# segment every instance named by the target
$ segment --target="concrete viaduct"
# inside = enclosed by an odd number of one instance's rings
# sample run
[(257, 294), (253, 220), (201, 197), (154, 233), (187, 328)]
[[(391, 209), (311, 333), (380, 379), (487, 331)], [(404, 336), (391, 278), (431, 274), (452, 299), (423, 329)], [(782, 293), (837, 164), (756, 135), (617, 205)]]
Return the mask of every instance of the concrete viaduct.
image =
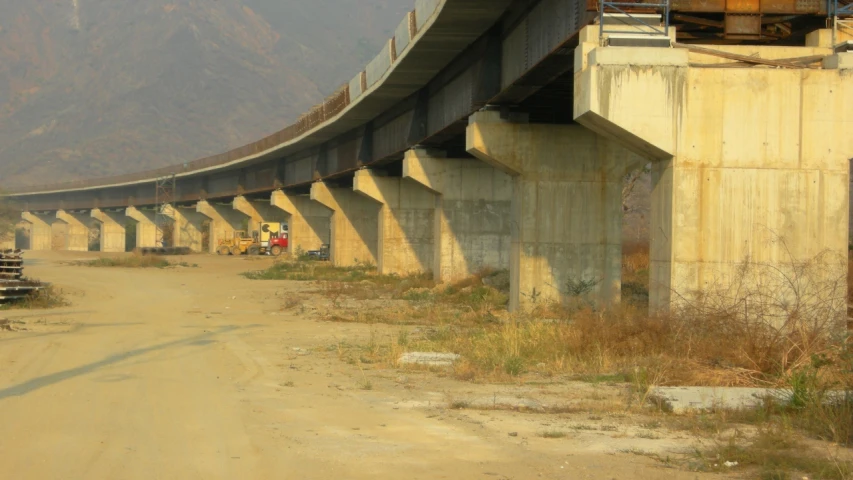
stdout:
[[(790, 257), (801, 261), (823, 251), (847, 256), (849, 160), (853, 155), (853, 58), (845, 32), (821, 29), (827, 14), (824, 2), (741, 0), (737, 2), (680, 0), (671, 4), (675, 26), (644, 25), (634, 17), (611, 15), (603, 22), (629, 28), (629, 33), (601, 33), (595, 8), (580, 0), (419, 0), (379, 55), (345, 86), (284, 130), (242, 148), (178, 166), (109, 178), (17, 189), (9, 193), (31, 225), (31, 249), (48, 249), (60, 225), (65, 250), (87, 250), (88, 224), (101, 221), (102, 251), (124, 251), (127, 220), (137, 222), (137, 246), (154, 246), (155, 180), (175, 176), (174, 244), (206, 252), (247, 219), (288, 222), (292, 248), (313, 249), (330, 242), (332, 262), (342, 266), (371, 261), (386, 275), (431, 271), (439, 281), (453, 281), (485, 268), (510, 270), (511, 308), (567, 298), (572, 283), (587, 282), (600, 303), (619, 302), (620, 290), (622, 177), (647, 161), (653, 164), (650, 307), (664, 308), (730, 277), (745, 257), (775, 265)], [(202, 224), (209, 224), (209, 244), (202, 245)]]

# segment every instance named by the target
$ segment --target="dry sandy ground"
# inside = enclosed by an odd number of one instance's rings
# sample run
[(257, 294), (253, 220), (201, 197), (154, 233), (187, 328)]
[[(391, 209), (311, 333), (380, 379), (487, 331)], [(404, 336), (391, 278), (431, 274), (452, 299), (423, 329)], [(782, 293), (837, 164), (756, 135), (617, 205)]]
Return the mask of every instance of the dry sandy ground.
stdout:
[[(697, 441), (680, 432), (645, 431), (617, 409), (604, 414), (528, 414), (505, 411), (447, 409), (453, 399), (524, 397), (541, 403), (607, 402), (619, 397), (619, 388), (555, 382), (531, 386), (477, 385), (443, 377), (435, 372), (359, 368), (341, 361), (331, 347), (340, 341), (363, 342), (373, 328), (392, 335), (395, 328), (333, 323), (281, 311), (284, 297), (309, 286), (299, 283), (250, 281), (237, 273), (269, 264), (269, 260), (208, 256), (189, 257), (200, 268), (150, 269), (91, 268), (63, 264), (72, 259), (94, 258), (96, 254), (61, 252), (29, 252), (26, 273), (62, 287), (73, 306), (45, 311), (11, 310), (0, 314), (15, 322), (16, 331), (0, 331), (0, 477), (7, 479), (492, 479), (687, 479), (715, 477), (666, 467), (640, 452), (678, 455)], [(566, 438), (542, 438), (542, 431), (568, 431)], [(373, 383), (372, 391), (358, 388), (367, 378)]]

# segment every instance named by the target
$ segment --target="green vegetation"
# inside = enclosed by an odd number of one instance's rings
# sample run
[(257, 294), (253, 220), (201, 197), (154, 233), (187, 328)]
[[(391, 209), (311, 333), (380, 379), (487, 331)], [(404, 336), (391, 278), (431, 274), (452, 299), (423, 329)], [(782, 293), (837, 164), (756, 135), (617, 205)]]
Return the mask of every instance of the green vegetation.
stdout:
[(92, 267), (109, 267), (132, 268), (157, 268), (182, 267), (188, 267), (197, 268), (198, 264), (190, 264), (184, 261), (176, 262), (170, 261), (161, 256), (153, 255), (138, 255), (134, 254), (129, 256), (103, 257), (92, 260), (74, 262), (73, 265)]

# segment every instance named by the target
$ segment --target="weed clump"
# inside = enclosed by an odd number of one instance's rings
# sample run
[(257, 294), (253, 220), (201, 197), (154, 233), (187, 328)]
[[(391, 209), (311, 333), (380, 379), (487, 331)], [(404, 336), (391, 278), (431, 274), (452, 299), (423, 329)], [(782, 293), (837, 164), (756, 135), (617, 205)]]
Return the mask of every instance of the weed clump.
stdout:
[(74, 265), (92, 267), (108, 267), (131, 268), (157, 268), (180, 267), (198, 267), (198, 264), (190, 264), (184, 261), (176, 262), (171, 262), (163, 257), (156, 255), (142, 255), (135, 254), (127, 256), (107, 257), (101, 257), (93, 260), (73, 262)]

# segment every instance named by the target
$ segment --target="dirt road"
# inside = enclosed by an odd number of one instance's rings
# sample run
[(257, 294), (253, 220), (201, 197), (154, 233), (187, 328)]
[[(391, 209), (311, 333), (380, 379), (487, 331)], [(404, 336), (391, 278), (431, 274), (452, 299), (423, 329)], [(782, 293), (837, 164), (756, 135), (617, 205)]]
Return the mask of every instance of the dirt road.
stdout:
[[(461, 412), (445, 408), (449, 397), (459, 394), (487, 394), (505, 387), (473, 385), (428, 374), (406, 373), (378, 369), (366, 371), (340, 361), (332, 351), (336, 342), (368, 337), (371, 326), (329, 323), (280, 312), (283, 298), (307, 286), (295, 283), (249, 281), (237, 273), (260, 267), (269, 262), (207, 256), (191, 257), (199, 268), (149, 269), (92, 268), (63, 264), (73, 259), (94, 258), (95, 254), (28, 253), (26, 273), (61, 287), (73, 305), (46, 311), (14, 310), (0, 315), (16, 322), (17, 331), (0, 331), (0, 477), (7, 479), (400, 479), (549, 479), (706, 478), (710, 476), (668, 468), (636, 451), (641, 449), (663, 453), (685, 448), (689, 440), (676, 434), (652, 439), (639, 438), (615, 416), (613, 432), (575, 432), (566, 438), (550, 439), (537, 434), (569, 419), (499, 411)], [(373, 389), (358, 388), (369, 377)]]

